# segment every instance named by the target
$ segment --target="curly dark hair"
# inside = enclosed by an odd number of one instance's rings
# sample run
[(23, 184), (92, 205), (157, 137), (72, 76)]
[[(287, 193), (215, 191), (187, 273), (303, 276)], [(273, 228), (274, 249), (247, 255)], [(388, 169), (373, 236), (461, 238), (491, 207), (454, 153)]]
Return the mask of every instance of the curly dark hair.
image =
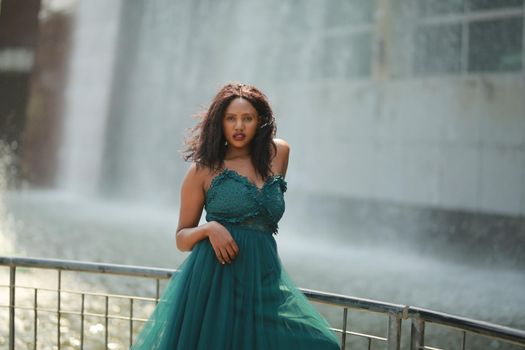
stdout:
[(201, 120), (196, 126), (190, 129), (190, 133), (185, 142), (185, 148), (183, 157), (185, 161), (192, 160), (199, 166), (203, 166), (215, 171), (224, 167), (224, 159), (227, 147), (222, 125), (224, 114), (231, 101), (236, 98), (241, 97), (247, 99), (257, 111), (259, 118), (258, 128), (251, 144), (251, 161), (256, 171), (265, 179), (271, 175), (271, 147), (275, 155), (277, 148), (273, 139), (276, 133), (275, 118), (267, 97), (255, 86), (234, 82), (224, 85), (218, 92), (207, 110), (194, 116)]

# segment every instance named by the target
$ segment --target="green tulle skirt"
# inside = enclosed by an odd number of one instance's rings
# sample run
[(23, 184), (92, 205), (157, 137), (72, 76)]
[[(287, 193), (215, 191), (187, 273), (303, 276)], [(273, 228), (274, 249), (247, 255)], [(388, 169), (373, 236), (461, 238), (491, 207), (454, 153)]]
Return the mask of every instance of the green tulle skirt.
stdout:
[(337, 336), (329, 329), (327, 321), (323, 318), (298, 289), (282, 267), (278, 254), (275, 240), (271, 233), (254, 229), (226, 226), (239, 246), (239, 254), (232, 263), (223, 265), (218, 262), (208, 238), (196, 244), (191, 253), (179, 267), (179, 271), (172, 276), (162, 294), (158, 304), (132, 345), (132, 350), (177, 349), (185, 350), (200, 349), (280, 349), (284, 350), (297, 349), (313, 349), (318, 350), (339, 348)]

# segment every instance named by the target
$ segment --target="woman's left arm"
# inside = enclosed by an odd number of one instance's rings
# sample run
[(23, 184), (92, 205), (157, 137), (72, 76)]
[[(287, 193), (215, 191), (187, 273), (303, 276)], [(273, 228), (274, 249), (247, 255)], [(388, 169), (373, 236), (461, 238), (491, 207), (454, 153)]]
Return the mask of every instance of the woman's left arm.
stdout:
[(277, 147), (276, 161), (277, 165), (278, 173), (285, 177), (287, 171), (290, 149), (290, 145), (285, 140), (281, 139), (274, 139), (274, 141)]

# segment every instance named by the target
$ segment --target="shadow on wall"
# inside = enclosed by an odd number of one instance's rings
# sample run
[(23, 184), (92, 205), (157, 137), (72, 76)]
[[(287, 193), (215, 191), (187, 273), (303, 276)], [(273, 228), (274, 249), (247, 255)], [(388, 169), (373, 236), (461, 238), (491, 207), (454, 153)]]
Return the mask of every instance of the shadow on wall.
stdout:
[(421, 255), (483, 267), (521, 268), (525, 267), (525, 256), (523, 246), (525, 239), (525, 218), (494, 214), (489, 214), (409, 205), (340, 197), (295, 193), (287, 198), (287, 213), (285, 217), (287, 223), (294, 231), (313, 236), (326, 235), (335, 242), (364, 246), (387, 246), (392, 249), (398, 250), (400, 254), (415, 251)]

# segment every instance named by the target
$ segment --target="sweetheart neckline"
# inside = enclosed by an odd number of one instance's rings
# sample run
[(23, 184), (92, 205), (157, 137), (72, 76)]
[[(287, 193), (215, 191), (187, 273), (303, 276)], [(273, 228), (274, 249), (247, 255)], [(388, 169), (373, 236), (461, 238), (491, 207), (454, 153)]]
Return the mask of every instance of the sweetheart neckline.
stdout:
[(262, 193), (267, 186), (271, 181), (269, 180), (281, 179), (286, 185), (286, 181), (282, 174), (275, 174), (271, 175), (266, 179), (261, 187), (259, 187), (246, 176), (239, 173), (236, 170), (228, 168), (223, 168), (219, 173), (212, 178), (211, 182), (206, 194), (213, 188), (216, 181), (218, 179), (226, 173), (230, 173), (232, 174), (242, 181), (246, 183), (257, 191), (257, 193)]

